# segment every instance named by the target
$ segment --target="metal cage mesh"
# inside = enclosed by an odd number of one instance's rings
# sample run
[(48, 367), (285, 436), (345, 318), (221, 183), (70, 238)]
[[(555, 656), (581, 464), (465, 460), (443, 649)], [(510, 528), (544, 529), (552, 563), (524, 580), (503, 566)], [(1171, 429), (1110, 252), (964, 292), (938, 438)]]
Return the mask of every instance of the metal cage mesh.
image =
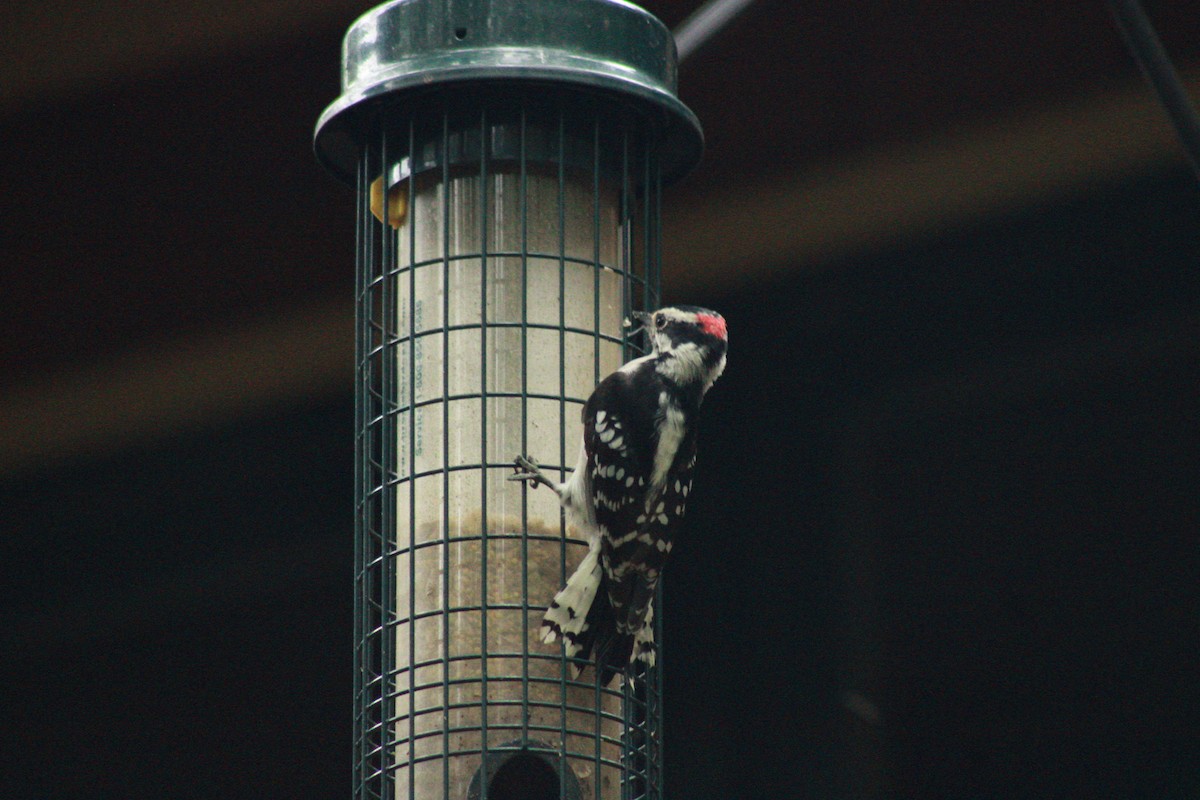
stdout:
[[(579, 532), (567, 528), (555, 497), (506, 480), (515, 455), (528, 452), (560, 476), (573, 466), (582, 433), (580, 409), (598, 380), (639, 351), (624, 338), (621, 322), (630, 311), (658, 306), (660, 169), (642, 119), (609, 101), (541, 95), (465, 102), (461, 92), (450, 98), (426, 97), (415, 116), (378, 118), (358, 165), (355, 645), (355, 798), (511, 797), (500, 777), (531, 763), (549, 765), (555, 777), (534, 795), (568, 799), (662, 797), (661, 667), (655, 667), (603, 688), (590, 665), (577, 678), (558, 645), (544, 645), (535, 637), (543, 610), (587, 549)], [(654, 623), (661, 633), (661, 590)]]

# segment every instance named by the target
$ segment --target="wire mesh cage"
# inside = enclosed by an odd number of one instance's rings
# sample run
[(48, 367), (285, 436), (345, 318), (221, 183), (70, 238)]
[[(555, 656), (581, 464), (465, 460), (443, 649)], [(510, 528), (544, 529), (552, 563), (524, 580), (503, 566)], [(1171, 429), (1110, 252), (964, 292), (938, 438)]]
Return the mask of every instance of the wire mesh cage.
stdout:
[(507, 752), (539, 752), (557, 760), (555, 774), (574, 774), (584, 797), (654, 796), (660, 739), (657, 674), (644, 675), (634, 686), (602, 687), (590, 669), (577, 678), (559, 651), (535, 640), (542, 610), (586, 551), (587, 543), (565, 528), (556, 497), (507, 482), (515, 453), (541, 453), (560, 474), (575, 460), (570, 444), (581, 439), (580, 409), (600, 377), (616, 369), (629, 355), (620, 324), (629, 309), (655, 305), (658, 292), (656, 207), (659, 181), (653, 157), (629, 121), (526, 99), (461, 114), (453, 107), (431, 100), (427, 113), (384, 131), (360, 160), (359, 197), (377, 200), (360, 211), (359, 287), (359, 551), (357, 611), (359, 750), (364, 791), (376, 774), (388, 773), (397, 797), (445, 796)]
[[(534, 454), (546, 470), (565, 478), (582, 440), (581, 408), (598, 381), (638, 352), (621, 325), (629, 313), (659, 305), (660, 194), (664, 179), (698, 156), (699, 125), (684, 133), (693, 150), (664, 147), (664, 120), (642, 90), (618, 92), (591, 73), (579, 83), (578, 50), (609, 45), (574, 41), (565, 72), (547, 76), (543, 51), (517, 81), (498, 81), (500, 66), (521, 60), (504, 21), (520, 20), (515, 38), (544, 40), (556, 27), (528, 25), (532, 17), (558, 22), (563, 4), (514, 3), (506, 17), (480, 2), (443, 3), (445, 14), (415, 18), (435, 0), (411, 0), (359, 21), (347, 36), (346, 93), (318, 125), (317, 151), (336, 172), (352, 173), (358, 192), (357, 296), (355, 658), (355, 796), (363, 798), (658, 798), (662, 796), (661, 667), (640, 667), (610, 685), (565, 658), (560, 644), (544, 645), (536, 634), (547, 605), (589, 548), (581, 533), (566, 524), (555, 494), (508, 481), (516, 454)], [(483, 81), (438, 81), (436, 64), (403, 91), (405, 102), (365, 102), (353, 93), (353, 42), (368, 42), (374, 69), (390, 15), (408, 50), (464, 53), (473, 31), (487, 30), (492, 40), (474, 43), (468, 61), (502, 40), (498, 58), (483, 65)], [(657, 36), (653, 57), (674, 68), (669, 35), (653, 18), (627, 4), (595, 0), (570, 6), (574, 13), (601, 14), (623, 49), (631, 31)], [(381, 96), (394, 101), (398, 90), (393, 80)], [(411, 31), (420, 29), (431, 39), (414, 44)], [(604, 69), (621, 65), (610, 51)]]

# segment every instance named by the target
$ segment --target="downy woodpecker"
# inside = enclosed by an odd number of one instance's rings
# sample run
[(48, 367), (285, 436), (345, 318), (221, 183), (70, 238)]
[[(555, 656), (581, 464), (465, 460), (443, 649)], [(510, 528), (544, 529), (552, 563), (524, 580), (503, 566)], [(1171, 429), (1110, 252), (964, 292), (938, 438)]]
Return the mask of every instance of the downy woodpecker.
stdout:
[(582, 410), (584, 435), (578, 461), (571, 476), (562, 484), (547, 477), (532, 459), (520, 455), (516, 460), (517, 473), (508, 479), (549, 486), (558, 496), (570, 521), (587, 536), (590, 550), (545, 612), (540, 634), (546, 644), (562, 637), (567, 657), (588, 660), (593, 652), (603, 685), (634, 660), (654, 664), (653, 599), (659, 577), (683, 521), (696, 461), (697, 417), (704, 395), (724, 370), (728, 340), (726, 322), (719, 313), (694, 306), (672, 306), (650, 313), (635, 312), (632, 317), (650, 337), (652, 352), (623, 366), (599, 383)]

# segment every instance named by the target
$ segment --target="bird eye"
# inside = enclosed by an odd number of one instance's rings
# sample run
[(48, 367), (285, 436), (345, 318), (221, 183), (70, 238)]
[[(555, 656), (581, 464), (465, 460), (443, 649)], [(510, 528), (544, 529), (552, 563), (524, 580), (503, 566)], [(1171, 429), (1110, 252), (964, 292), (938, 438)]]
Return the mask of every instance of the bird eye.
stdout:
[(655, 322), (656, 328), (660, 329), (660, 330), (666, 327), (667, 321), (666, 316), (659, 314), (655, 316)]

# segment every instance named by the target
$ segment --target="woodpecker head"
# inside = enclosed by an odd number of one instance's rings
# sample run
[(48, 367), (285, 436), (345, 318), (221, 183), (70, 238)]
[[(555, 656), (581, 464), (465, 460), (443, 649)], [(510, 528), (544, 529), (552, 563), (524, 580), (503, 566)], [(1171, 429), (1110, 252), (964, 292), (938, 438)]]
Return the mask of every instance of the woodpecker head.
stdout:
[(724, 370), (728, 340), (726, 322), (719, 313), (695, 306), (682, 305), (662, 308), (652, 313), (634, 312), (630, 315), (647, 332), (660, 373), (681, 385), (701, 384), (702, 391), (706, 391)]

